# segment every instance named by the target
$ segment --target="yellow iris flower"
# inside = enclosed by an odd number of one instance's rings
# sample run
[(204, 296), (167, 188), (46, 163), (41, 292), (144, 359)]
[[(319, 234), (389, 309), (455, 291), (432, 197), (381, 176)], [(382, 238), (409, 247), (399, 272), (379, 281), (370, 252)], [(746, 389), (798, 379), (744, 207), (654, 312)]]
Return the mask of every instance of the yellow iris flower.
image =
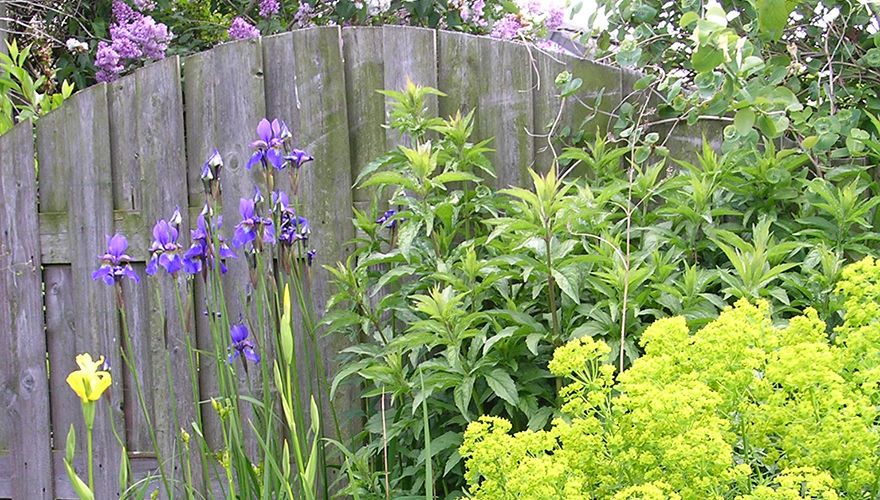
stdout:
[(111, 384), (111, 376), (109, 372), (97, 370), (104, 364), (104, 358), (102, 355), (97, 361), (93, 361), (90, 354), (86, 353), (76, 356), (76, 361), (80, 369), (69, 374), (66, 380), (68, 384), (72, 389), (81, 399), (85, 403), (92, 401), (97, 401), (103, 393)]

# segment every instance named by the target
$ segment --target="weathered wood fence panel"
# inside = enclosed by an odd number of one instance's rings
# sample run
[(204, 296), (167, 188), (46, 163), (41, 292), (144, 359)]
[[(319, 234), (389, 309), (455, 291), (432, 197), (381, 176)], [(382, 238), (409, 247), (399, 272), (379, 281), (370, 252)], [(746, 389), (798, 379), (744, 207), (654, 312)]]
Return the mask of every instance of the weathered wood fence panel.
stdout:
[(528, 49), (523, 45), (458, 33), (440, 32), (438, 43), (438, 86), (449, 96), (440, 100), (440, 112), (441, 116), (449, 116), (460, 110), (463, 114), (476, 108), (474, 134), (479, 138), (495, 137), (491, 145), (495, 151), (489, 156), (495, 167), (496, 178), (489, 184), (499, 187), (528, 183), (527, 169), (532, 165), (534, 158), (534, 142), (530, 134), (534, 124), (532, 92), (534, 85), (532, 78), (533, 74)]
[[(70, 294), (71, 300), (64, 308), (73, 320), (71, 327), (56, 331), (50, 348), (59, 347), (57, 362), (49, 366), (58, 376), (53, 378), (51, 397), (59, 399), (59, 414), (54, 416), (56, 453), (63, 453), (64, 424), (82, 421), (79, 399), (64, 384), (63, 375), (73, 369), (73, 354), (85, 352), (104, 355), (115, 375), (108, 395), (109, 405), (99, 405), (94, 428), (96, 446), (94, 455), (96, 497), (107, 498), (118, 496), (120, 454), (112, 429), (124, 430), (123, 377), (118, 376), (125, 370), (117, 347), (119, 338), (118, 323), (114, 307), (116, 298), (112, 288), (94, 283), (90, 277), (96, 266), (96, 256), (106, 252), (107, 236), (113, 234), (113, 200), (107, 92), (107, 85), (97, 85), (74, 96), (68, 104), (37, 123), (37, 150), (42, 190), (58, 190), (53, 200), (68, 199), (65, 206), (48, 207), (55, 210), (66, 209), (70, 264), (64, 293)], [(42, 175), (51, 175), (56, 182), (43, 182)], [(77, 430), (78, 436), (86, 436), (81, 426)]]
[[(30, 121), (17, 125), (9, 134), (0, 138), (0, 240), (0, 290), (6, 293), (0, 303), (0, 330), (6, 338), (6, 348), (0, 350), (0, 404), (0, 450), (7, 449), (15, 459), (4, 467), (11, 475), (13, 491), (31, 491), (30, 498), (53, 498), (51, 443), (45, 336), (43, 332), (43, 303), (41, 295), (40, 246), (37, 212), (37, 188), (34, 165), (34, 148)], [(27, 428), (32, 432), (20, 432)]]
[[(152, 225), (179, 206), (183, 215), (182, 243), (206, 200), (200, 170), (215, 146), (224, 157), (222, 211), (227, 236), (239, 218), (239, 198), (252, 196), (259, 169), (245, 170), (256, 125), (262, 117), (284, 119), (292, 128), (295, 144), (316, 157), (300, 171), (300, 189), (318, 257), (310, 273), (316, 312), (323, 309), (329, 294), (326, 272), (319, 266), (346, 258), (354, 204), (364, 209), (370, 193), (353, 191), (350, 185), (364, 166), (391, 146), (407, 140), (381, 128), (390, 109), (378, 89), (401, 89), (407, 80), (441, 89), (449, 96), (429, 99), (428, 107), (444, 116), (476, 108), (474, 141), (494, 136), (492, 159), (498, 173), (493, 185), (524, 184), (529, 166), (544, 170), (552, 160), (546, 137), (547, 125), (556, 121), (560, 101), (553, 83), (562, 68), (585, 81), (579, 93), (567, 100), (555, 129), (587, 123), (605, 131), (630, 79), (617, 70), (575, 58), (545, 54), (520, 44), (416, 28), (388, 26), (347, 28), (327, 27), (226, 44), (181, 60), (169, 58), (111, 84), (89, 88), (37, 123), (35, 144), (31, 124), (22, 124), (0, 139), (0, 274), (0, 328), (13, 336), (0, 359), (0, 498), (74, 498), (62, 461), (67, 427), (73, 423), (82, 444), (85, 435), (79, 401), (65, 383), (76, 353), (86, 352), (107, 357), (115, 381), (97, 415), (95, 439), (97, 498), (116, 498), (121, 449), (112, 427), (127, 448), (135, 476), (142, 477), (157, 467), (147, 420), (155, 427), (158, 444), (176, 478), (183, 459), (177, 435), (202, 417), (204, 433), (215, 448), (223, 440), (212, 408), (203, 402), (217, 393), (216, 368), (202, 355), (198, 369), (198, 401), (192, 390), (185, 344), (190, 339), (202, 350), (214, 351), (205, 315), (205, 289), (143, 276)], [(90, 279), (110, 235), (117, 231), (127, 234), (137, 271), (146, 283), (124, 285), (132, 342), (130, 350), (150, 411), (144, 416), (136, 399), (135, 382), (120, 359), (121, 334), (113, 289)], [(229, 316), (235, 321), (243, 307), (239, 298), (250, 293), (246, 258), (229, 262)], [(322, 339), (320, 349), (326, 373), (332, 379), (339, 339)], [(177, 285), (194, 304), (182, 328), (173, 292)], [(356, 393), (337, 393), (340, 418), (353, 413)], [(322, 423), (333, 434), (332, 417), (325, 412)], [(290, 188), (285, 175), (277, 176), (279, 188)], [(74, 465), (84, 471), (82, 448)], [(345, 435), (357, 424), (341, 421)]]

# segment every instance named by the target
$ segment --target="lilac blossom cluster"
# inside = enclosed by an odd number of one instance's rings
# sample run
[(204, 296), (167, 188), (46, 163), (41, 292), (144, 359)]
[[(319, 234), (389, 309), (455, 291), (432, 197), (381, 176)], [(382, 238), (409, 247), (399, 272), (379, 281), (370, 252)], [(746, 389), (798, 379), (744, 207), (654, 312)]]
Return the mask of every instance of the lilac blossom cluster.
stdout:
[[(117, 79), (124, 70), (127, 63), (145, 59), (163, 59), (172, 35), (165, 24), (156, 22), (153, 18), (134, 9), (122, 0), (114, 0), (112, 6), (114, 23), (110, 26), (111, 42), (99, 41), (95, 62), (97, 69), (96, 78), (99, 82), (109, 82)], [(156, 7), (152, 0), (142, 0), (134, 2), (137, 7), (147, 12)]]
[(511, 40), (519, 37), (523, 32), (525, 27), (519, 14), (507, 14), (497, 21), (494, 25), (490, 35), (495, 38), (498, 38), (504, 40)]
[(259, 9), (259, 14), (261, 17), (268, 18), (273, 16), (277, 14), (280, 10), (280, 5), (279, 0), (260, 0)]
[(257, 27), (247, 22), (244, 18), (239, 16), (233, 20), (228, 30), (228, 36), (230, 40), (241, 40), (259, 37), (261, 33)]

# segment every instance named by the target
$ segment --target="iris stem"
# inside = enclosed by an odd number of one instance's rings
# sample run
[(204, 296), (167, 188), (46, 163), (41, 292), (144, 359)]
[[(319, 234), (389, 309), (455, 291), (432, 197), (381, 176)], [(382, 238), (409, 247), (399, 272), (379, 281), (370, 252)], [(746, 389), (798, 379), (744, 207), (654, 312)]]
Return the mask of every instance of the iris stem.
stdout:
[(117, 283), (117, 302), (119, 315), (123, 336), (124, 348), (120, 349), (123, 360), (129, 371), (133, 379), (138, 399), (149, 433), (150, 439), (156, 455), (157, 463), (164, 487), (169, 498), (174, 499), (173, 491), (170, 488), (164, 468), (162, 457), (154, 429), (149, 414), (143, 393), (140, 378), (134, 361), (127, 356), (126, 350), (133, 351), (132, 343), (129, 334), (127, 323), (127, 317), (125, 311), (125, 303), (121, 284)]
[[(197, 421), (200, 430), (204, 428), (200, 408), (200, 396), (198, 386), (198, 373), (194, 359), (194, 353), (187, 325), (187, 311), (183, 304), (180, 288), (180, 284), (175, 276), (173, 276), (175, 293), (181, 332), (184, 338), (187, 354), (187, 360), (190, 373), (190, 378), (195, 417)], [(207, 468), (205, 448), (205, 441), (200, 439), (198, 445), (200, 463), (202, 470), (202, 479), (204, 488), (204, 481), (209, 477)], [(187, 445), (187, 467), (190, 468), (189, 457), (189, 448)], [(190, 477), (187, 484), (192, 485), (192, 477), (190, 471)], [(191, 487), (188, 494), (192, 497)]]
[(86, 425), (87, 454), (88, 482), (90, 491), (94, 492), (94, 482), (93, 459), (93, 429), (91, 425)]

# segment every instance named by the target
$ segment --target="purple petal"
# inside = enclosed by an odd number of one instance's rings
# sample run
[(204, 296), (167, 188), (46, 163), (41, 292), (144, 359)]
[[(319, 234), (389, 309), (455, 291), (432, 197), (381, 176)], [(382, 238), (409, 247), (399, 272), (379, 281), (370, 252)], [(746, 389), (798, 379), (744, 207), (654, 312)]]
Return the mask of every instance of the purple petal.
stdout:
[(226, 245), (221, 245), (219, 254), (222, 259), (236, 259), (237, 255)]
[(123, 255), (128, 245), (127, 239), (121, 234), (118, 233), (108, 239), (108, 253), (118, 257)]
[(201, 272), (201, 260), (195, 260), (188, 258), (183, 258), (183, 267), (185, 272), (189, 274), (196, 274)]
[(263, 156), (263, 152), (261, 151), (257, 151), (253, 153), (253, 154), (246, 165), (246, 170), (251, 170), (255, 164), (256, 164), (260, 161)]
[(259, 123), (257, 129), (257, 134), (264, 142), (268, 143), (272, 138), (272, 127), (269, 121), (264, 118)]
[(151, 276), (155, 275), (158, 270), (158, 258), (154, 256), (155, 257), (151, 258), (147, 264), (145, 271), (147, 275)]
[(228, 359), (228, 363), (230, 363), (230, 364), (238, 357), (239, 353), (237, 350), (233, 349), (233, 351), (229, 354)]
[(240, 204), (239, 209), (242, 219), (253, 219), (255, 212), (255, 205), (254, 200), (245, 198), (240, 198)]
[(137, 283), (138, 283), (140, 279), (133, 269), (130, 265), (126, 265), (123, 269), (123, 275), (128, 278), (131, 279)]
[(112, 269), (108, 266), (102, 266), (95, 270), (92, 274), (92, 279), (95, 281), (109, 275), (112, 281)]
[(267, 158), (270, 163), (277, 169), (282, 169), (283, 167), (282, 155), (274, 148), (270, 148), (266, 153)]
[(256, 237), (255, 231), (253, 226), (241, 224), (242, 225), (237, 226), (234, 232), (232, 243), (234, 247), (239, 248), (249, 242), (253, 241)]
[(175, 254), (169, 260), (166, 266), (164, 266), (166, 270), (169, 274), (173, 274), (179, 271), (183, 266), (183, 260), (179, 255)]
[(263, 229), (264, 227), (263, 236), (263, 242), (267, 244), (275, 244), (275, 234), (274, 227), (270, 219), (267, 224), (264, 224)]
[(281, 122), (276, 118), (271, 122), (272, 128), (272, 132), (275, 137), (280, 137), (282, 130), (281, 126)]
[(249, 333), (248, 329), (246, 325), (242, 323), (231, 326), (230, 330), (230, 334), (232, 339), (235, 344), (241, 343), (243, 341), (248, 337)]
[(252, 347), (244, 347), (243, 352), (245, 358), (256, 364), (260, 362), (260, 357), (255, 351)]

